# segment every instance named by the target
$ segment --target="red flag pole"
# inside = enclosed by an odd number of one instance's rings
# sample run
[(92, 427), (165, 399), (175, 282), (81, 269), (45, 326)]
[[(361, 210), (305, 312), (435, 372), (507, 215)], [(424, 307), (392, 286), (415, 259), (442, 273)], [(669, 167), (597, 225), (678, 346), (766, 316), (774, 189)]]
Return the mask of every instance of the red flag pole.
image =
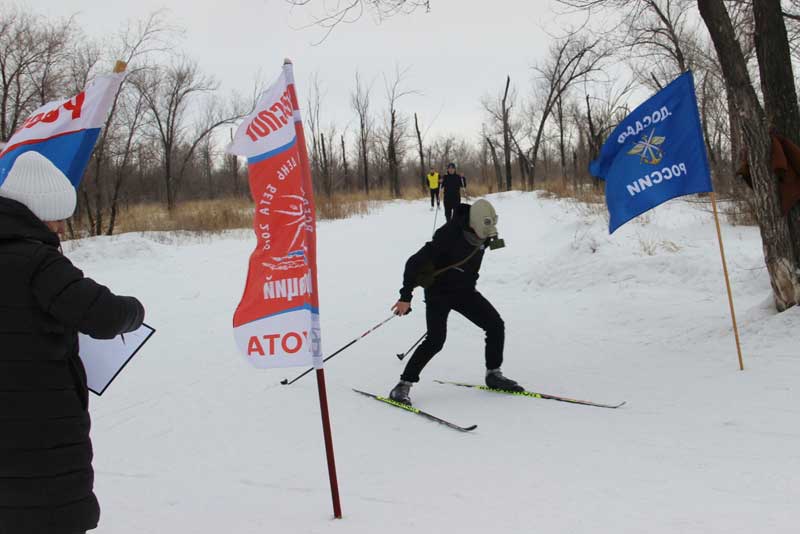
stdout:
[[(336, 472), (334, 451), (325, 380), (321, 351), (317, 343), (314, 355), (322, 422), (334, 516), (337, 520), (342, 518), (340, 498)], [(313, 216), (314, 211), (313, 188), (308, 153), (301, 120), (295, 119), (298, 150), (300, 155), (305, 193)], [(284, 67), (288, 72), (288, 77), (290, 82), (289, 90), (293, 108), (299, 113), (300, 108), (297, 97), (291, 60), (287, 59), (284, 62)], [(311, 246), (312, 250), (312, 257), (316, 259), (316, 234), (313, 234)], [(318, 288), (316, 272), (316, 266), (314, 266), (313, 274), (314, 286)], [(316, 301), (318, 290), (314, 295)]]
[(328, 408), (326, 386), (324, 373), (324, 369), (318, 368), (316, 372), (324, 437), (332, 499), (334, 513), (334, 517), (338, 519), (342, 518), (341, 507), (333, 446), (331, 426)]

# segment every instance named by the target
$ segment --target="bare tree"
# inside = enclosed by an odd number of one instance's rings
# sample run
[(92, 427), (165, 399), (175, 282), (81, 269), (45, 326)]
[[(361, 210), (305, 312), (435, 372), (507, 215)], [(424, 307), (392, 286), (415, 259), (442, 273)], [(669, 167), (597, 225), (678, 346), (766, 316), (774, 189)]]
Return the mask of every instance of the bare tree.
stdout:
[(111, 195), (109, 223), (105, 235), (112, 235), (114, 231), (118, 214), (120, 197), (125, 179), (128, 175), (134, 154), (134, 143), (141, 131), (145, 108), (144, 98), (131, 90), (121, 106), (119, 122), (125, 126), (120, 128), (121, 142), (113, 157), (114, 161), (113, 184)]
[(489, 114), (492, 119), (493, 130), (493, 134), (503, 140), (499, 143), (503, 151), (503, 159), (505, 171), (505, 189), (510, 191), (513, 185), (512, 162), (513, 145), (517, 126), (512, 123), (511, 115), (511, 111), (516, 102), (516, 91), (511, 87), (510, 76), (507, 77), (502, 95), (494, 99), (485, 96), (482, 102), (484, 108)]
[[(692, 67), (692, 59), (696, 46), (694, 42), (694, 30), (691, 20), (692, 0), (557, 0), (561, 4), (578, 9), (619, 15), (620, 19), (618, 24), (605, 28), (602, 32), (614, 40), (615, 44), (625, 50), (624, 57), (642, 82), (658, 90), (667, 82)], [(604, 22), (608, 25), (608, 17), (603, 17)]]
[(516, 150), (517, 157), (517, 161), (520, 169), (520, 178), (522, 183), (525, 184), (528, 176), (530, 173), (531, 166), (530, 161), (527, 156), (525, 152), (521, 147), (516, 137), (512, 131), (511, 138), (513, 143)]
[(0, 142), (7, 141), (32, 111), (62, 92), (67, 72), (68, 51), (71, 47), (74, 30), (72, 19), (51, 22), (16, 8), (0, 7)]
[(547, 57), (544, 62), (533, 69), (538, 73), (542, 89), (540, 103), (541, 114), (539, 118), (530, 158), (532, 166), (529, 187), (533, 187), (536, 175), (538, 154), (544, 135), (546, 122), (559, 100), (578, 82), (585, 79), (594, 72), (600, 69), (602, 63), (608, 56), (609, 50), (602, 47), (600, 39), (588, 37), (579, 33), (572, 33), (555, 41), (551, 46)]
[(167, 206), (170, 211), (175, 208), (176, 196), (188, 165), (198, 145), (218, 127), (232, 122), (243, 115), (241, 109), (226, 110), (213, 98), (206, 100), (205, 110), (193, 129), (189, 126), (187, 108), (199, 98), (203, 96), (212, 97), (219, 86), (214, 79), (201, 73), (195, 61), (185, 57), (165, 67), (157, 67), (134, 80), (138, 90), (143, 97), (152, 122), (151, 134), (158, 142), (161, 149), (161, 162), (167, 201)]
[[(747, 147), (748, 160), (754, 192), (754, 202), (764, 247), (765, 261), (770, 277), (777, 309), (781, 311), (800, 303), (800, 266), (796, 250), (800, 244), (793, 240), (788, 223), (781, 211), (778, 184), (771, 170), (770, 142), (767, 117), (759, 101), (749, 75), (744, 55), (736, 37), (733, 25), (723, 0), (698, 0), (698, 7), (708, 29), (719, 57), (728, 89), (743, 120), (741, 125), (744, 141)], [(765, 4), (759, 8), (767, 9), (771, 7)]]
[[(634, 84), (632, 80), (620, 85), (613, 83), (599, 86), (595, 84), (590, 92), (589, 87), (585, 89), (587, 140), (589, 161), (596, 159), (605, 140), (618, 123), (622, 121), (629, 111), (627, 100), (634, 88)], [(595, 177), (594, 186), (600, 186)]]
[(351, 106), (358, 116), (359, 125), (358, 140), (359, 155), (365, 193), (369, 195), (369, 147), (373, 134), (374, 123), (370, 113), (370, 100), (371, 86), (367, 86), (362, 83), (357, 70), (355, 75), (356, 87), (353, 93), (351, 93)]
[(349, 191), (351, 186), (350, 183), (349, 164), (347, 158), (347, 153), (345, 139), (345, 132), (341, 136), (341, 154), (342, 158), (343, 180), (343, 186), (345, 190)]
[[(81, 181), (80, 192), (88, 218), (90, 230), (93, 235), (100, 235), (104, 230), (104, 215), (110, 210), (111, 219), (105, 233), (112, 234), (115, 226), (119, 200), (126, 176), (126, 167), (130, 162), (135, 138), (139, 137), (144, 109), (141, 95), (131, 95), (135, 88), (129, 87), (127, 79), (120, 84), (94, 151), (85, 179)], [(127, 27), (120, 35), (114, 49), (114, 58), (123, 60), (123, 65), (141, 61), (142, 65), (135, 67), (128, 75), (134, 77), (148, 69), (146, 60), (155, 53), (162, 52), (170, 46), (175, 30), (164, 22), (164, 11), (155, 11), (143, 20), (128, 23)], [(75, 84), (74, 91), (81, 91), (100, 60), (99, 45), (90, 42), (83, 46), (72, 63), (71, 78)], [(127, 115), (128, 120), (117, 120), (117, 108), (125, 99), (135, 99), (136, 116)], [(109, 199), (105, 188), (104, 170), (114, 175), (113, 189)], [(114, 155), (114, 160), (122, 165), (122, 169), (111, 169), (106, 160), (109, 153)]]
[(509, 101), (510, 76), (508, 74), (501, 104), (503, 139), (503, 146), (506, 180), (506, 190), (512, 190), (512, 185), (511, 149), (511, 141), (510, 112), (512, 105)]
[[(233, 191), (235, 196), (240, 196), (239, 173), (240, 167), (238, 157), (232, 154), (227, 154), (225, 157), (226, 174), (231, 178), (233, 185)], [(229, 129), (229, 138), (232, 143), (234, 137), (233, 128)]]
[(68, 71), (65, 67), (69, 62), (73, 43), (78, 40), (73, 17), (62, 22), (44, 23), (38, 22), (42, 49), (40, 58), (34, 67), (26, 70), (25, 75), (31, 85), (37, 93), (37, 106), (41, 106), (52, 100), (58, 93), (64, 89), (68, 75)]
[[(800, 111), (792, 66), (791, 53), (780, 0), (753, 0), (753, 9), (755, 24), (755, 39), (766, 118), (769, 126), (798, 145), (800, 145)], [(800, 267), (800, 205), (795, 205), (788, 214), (789, 229), (794, 246), (795, 266)]]
[(495, 172), (497, 183), (498, 190), (502, 189), (503, 183), (502, 172), (498, 158), (496, 149), (489, 136), (485, 136), (484, 138), (489, 148), (493, 165)]
[(324, 192), (326, 197), (331, 198), (333, 190), (332, 175), (331, 164), (326, 147), (325, 137), (324, 133), (320, 132), (320, 167), (321, 177)]
[(390, 80), (384, 77), (385, 88), (388, 107), (386, 117), (386, 124), (384, 128), (384, 142), (388, 167), (388, 175), (392, 194), (396, 197), (401, 196), (400, 174), (400, 162), (404, 148), (402, 141), (406, 134), (407, 118), (399, 113), (397, 106), (400, 99), (416, 92), (402, 89), (403, 79), (409, 69), (400, 70), (396, 65), (394, 77)]
[(423, 145), (422, 134), (420, 130), (419, 125), (417, 113), (414, 113), (414, 121), (415, 129), (418, 145), (418, 152), (420, 164), (420, 178), (421, 176), (423, 190), (427, 187), (426, 176), (426, 171), (424, 151)]
[(324, 41), (337, 25), (344, 23), (353, 23), (369, 11), (379, 20), (384, 20), (399, 14), (409, 14), (421, 7), (430, 10), (430, 0), (345, 0), (341, 2), (330, 3), (323, 0), (286, 0), (286, 2), (295, 7), (313, 8), (316, 4), (319, 8), (317, 12), (311, 12), (312, 24), (326, 29), (324, 35), (317, 43)]

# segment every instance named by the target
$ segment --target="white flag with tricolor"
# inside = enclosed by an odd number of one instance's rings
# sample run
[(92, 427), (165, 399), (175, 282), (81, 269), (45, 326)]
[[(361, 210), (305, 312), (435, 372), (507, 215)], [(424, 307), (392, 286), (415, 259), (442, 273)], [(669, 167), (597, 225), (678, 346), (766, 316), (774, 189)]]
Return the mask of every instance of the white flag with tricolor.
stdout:
[(73, 97), (48, 103), (35, 110), (22, 124), (8, 141), (0, 154), (0, 185), (2, 185), (18, 156), (28, 151), (35, 151), (47, 158), (64, 173), (74, 187), (78, 187), (95, 145), (121, 83), (125, 76), (125, 72), (99, 76), (82, 91)]

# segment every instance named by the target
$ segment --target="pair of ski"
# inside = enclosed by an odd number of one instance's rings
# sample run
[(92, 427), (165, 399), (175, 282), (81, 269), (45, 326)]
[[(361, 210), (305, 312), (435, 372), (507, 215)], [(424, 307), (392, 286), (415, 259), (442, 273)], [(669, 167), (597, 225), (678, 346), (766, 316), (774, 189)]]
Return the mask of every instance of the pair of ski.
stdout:
[[(618, 404), (605, 404), (530, 391), (514, 392), (490, 388), (486, 386), (448, 381), (435, 380), (436, 383), (445, 384), (511, 395), (520, 396), (551, 400), (575, 404), (613, 409), (617, 409), (626, 403), (624, 401)], [(354, 389), (354, 391), (379, 401), (396, 407), (423, 417), (459, 431), (466, 432), (476, 429), (478, 425), (473, 425), (465, 427), (457, 425), (451, 422), (433, 415), (418, 408), (395, 401), (389, 398)]]

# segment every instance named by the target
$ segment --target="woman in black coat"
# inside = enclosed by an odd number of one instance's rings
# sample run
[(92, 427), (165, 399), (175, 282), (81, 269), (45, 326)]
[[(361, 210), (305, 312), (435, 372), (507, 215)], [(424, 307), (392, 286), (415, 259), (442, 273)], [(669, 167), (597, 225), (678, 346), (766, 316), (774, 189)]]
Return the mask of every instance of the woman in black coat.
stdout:
[(20, 156), (8, 176), (0, 186), (0, 534), (65, 534), (81, 533), (98, 526), (99, 507), (93, 491), (92, 448), (89, 433), (88, 392), (86, 374), (78, 354), (78, 331), (103, 340), (140, 328), (145, 310), (136, 298), (116, 296), (105, 287), (86, 277), (62, 255), (56, 230), (63, 229), (63, 220), (75, 211), (74, 189), (55, 166), (39, 154), (30, 152)]

